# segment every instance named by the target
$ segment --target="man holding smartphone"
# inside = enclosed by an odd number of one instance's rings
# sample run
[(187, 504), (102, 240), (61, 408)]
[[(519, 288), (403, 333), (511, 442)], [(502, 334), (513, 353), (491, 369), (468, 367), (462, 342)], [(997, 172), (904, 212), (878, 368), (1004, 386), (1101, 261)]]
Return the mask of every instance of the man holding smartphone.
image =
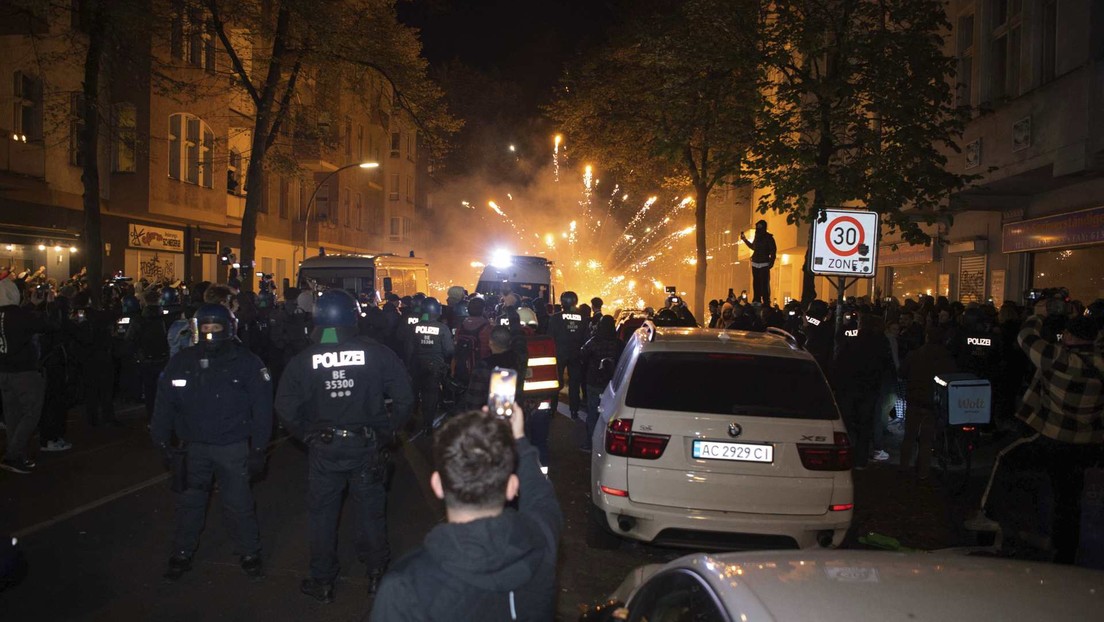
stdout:
[[(421, 546), (396, 563), (383, 580), (372, 608), (372, 621), (406, 620), (415, 606), (420, 620), (550, 620), (554, 618), (556, 553), (564, 521), (551, 483), (541, 474), (536, 449), (525, 439), (523, 410), (515, 405), (505, 419), (487, 412), (469, 411), (446, 422), (434, 437), (433, 457), (436, 470), (430, 476), (431, 489), (446, 504), (447, 522), (432, 529)], [(505, 506), (517, 498), (517, 509)]]

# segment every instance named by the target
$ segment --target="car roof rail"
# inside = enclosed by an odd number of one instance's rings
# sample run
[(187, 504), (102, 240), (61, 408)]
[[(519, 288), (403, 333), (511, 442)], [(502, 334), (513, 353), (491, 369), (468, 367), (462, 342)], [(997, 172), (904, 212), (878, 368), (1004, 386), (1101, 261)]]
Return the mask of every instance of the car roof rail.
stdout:
[(766, 333), (781, 337), (790, 345), (792, 349), (800, 350), (796, 337), (787, 331), (776, 327), (767, 327), (765, 331)]
[(637, 331), (644, 331), (648, 342), (652, 342), (655, 340), (657, 327), (651, 319), (646, 319)]

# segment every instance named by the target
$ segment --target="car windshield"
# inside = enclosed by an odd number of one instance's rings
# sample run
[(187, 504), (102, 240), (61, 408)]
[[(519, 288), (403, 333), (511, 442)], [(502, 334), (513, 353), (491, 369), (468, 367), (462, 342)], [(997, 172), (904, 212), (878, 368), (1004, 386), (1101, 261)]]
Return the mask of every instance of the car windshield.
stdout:
[(331, 268), (325, 269), (302, 270), (300, 274), (300, 286), (314, 290), (337, 289), (343, 289), (357, 295), (374, 291), (374, 276), (371, 268)]
[(651, 352), (641, 354), (633, 371), (626, 399), (627, 407), (717, 414), (831, 420), (839, 417), (830, 391), (819, 369), (813, 361), (799, 359), (726, 353), (694, 352)]

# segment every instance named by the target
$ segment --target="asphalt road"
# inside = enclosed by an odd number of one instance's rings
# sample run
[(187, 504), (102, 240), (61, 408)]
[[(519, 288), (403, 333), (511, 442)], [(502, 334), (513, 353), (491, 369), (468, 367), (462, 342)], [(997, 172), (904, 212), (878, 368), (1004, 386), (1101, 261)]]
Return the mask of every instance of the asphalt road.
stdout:
[[(73, 412), (69, 437), (75, 448), (66, 453), (38, 454), (39, 469), (29, 477), (0, 472), (0, 532), (17, 534), (32, 567), (27, 581), (0, 594), (0, 611), (5, 621), (40, 620), (365, 620), (371, 603), (364, 590), (364, 568), (354, 560), (350, 515), (343, 516), (340, 544), (342, 572), (334, 603), (321, 606), (297, 591), (307, 571), (306, 454), (292, 442), (280, 441), (272, 448), (266, 478), (254, 486), (267, 572), (266, 580), (252, 583), (239, 569), (221, 519), (216, 495), (193, 569), (177, 584), (165, 584), (161, 577), (168, 554), (173, 502), (159, 459), (151, 446), (138, 409), (122, 410), (126, 425), (120, 428), (88, 428)], [(581, 424), (559, 416), (553, 421), (551, 476), (567, 521), (559, 561), (559, 619), (574, 620), (581, 604), (597, 602), (612, 591), (635, 566), (668, 561), (688, 552), (626, 542), (614, 551), (587, 548), (589, 457), (575, 449), (582, 434)], [(858, 537), (871, 531), (896, 537), (906, 546), (928, 549), (970, 544), (969, 535), (958, 526), (977, 497), (985, 475), (984, 464), (977, 471), (971, 489), (957, 498), (950, 495), (935, 481), (920, 484), (898, 473), (894, 466), (883, 465), (856, 472), (856, 520), (846, 546), (859, 546)], [(445, 513), (427, 486), (430, 469), (427, 440), (418, 438), (397, 457), (388, 510), (389, 530), (394, 557), (410, 550)]]

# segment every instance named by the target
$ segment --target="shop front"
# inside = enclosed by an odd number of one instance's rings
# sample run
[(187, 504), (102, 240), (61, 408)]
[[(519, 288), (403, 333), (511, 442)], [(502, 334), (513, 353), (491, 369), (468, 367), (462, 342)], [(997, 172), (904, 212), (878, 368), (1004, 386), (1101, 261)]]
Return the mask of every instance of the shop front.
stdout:
[(1091, 209), (1006, 224), (1002, 231), (1002, 249), (1004, 253), (1023, 253), (1029, 258), (1029, 272), (1028, 288), (1035, 289), (1063, 287), (1069, 290), (1070, 298), (1088, 303), (1104, 296), (1104, 206)]
[(171, 281), (184, 278), (185, 246), (184, 230), (159, 227), (130, 221), (128, 225), (127, 247), (125, 251), (125, 274), (137, 280), (144, 278), (151, 282), (163, 279)]
[(939, 282), (939, 265), (935, 260), (935, 245), (909, 245), (901, 242), (894, 251), (893, 245), (883, 245), (879, 247), (878, 262), (884, 271), (885, 285), (884, 289), (885, 295), (895, 297), (902, 302), (907, 299), (917, 299), (922, 295), (938, 296)]

